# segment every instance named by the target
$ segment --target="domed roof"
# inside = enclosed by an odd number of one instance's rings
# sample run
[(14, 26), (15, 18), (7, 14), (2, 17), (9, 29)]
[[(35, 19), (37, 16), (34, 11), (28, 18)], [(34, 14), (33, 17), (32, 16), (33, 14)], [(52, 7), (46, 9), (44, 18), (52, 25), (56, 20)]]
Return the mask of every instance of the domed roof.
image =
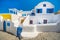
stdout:
[(50, 8), (54, 8), (54, 5), (52, 3), (45, 1), (44, 2), (40, 2), (35, 8), (42, 8), (44, 3), (45, 5), (46, 3), (46, 7)]

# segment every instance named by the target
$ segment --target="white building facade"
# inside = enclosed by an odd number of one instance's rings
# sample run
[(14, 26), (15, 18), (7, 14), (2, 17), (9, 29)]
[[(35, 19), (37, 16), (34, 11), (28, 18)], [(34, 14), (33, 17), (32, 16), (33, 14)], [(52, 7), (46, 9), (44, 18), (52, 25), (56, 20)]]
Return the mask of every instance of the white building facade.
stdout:
[[(27, 25), (32, 24), (42, 24), (53, 23), (57, 23), (55, 22), (59, 21), (59, 15), (55, 15), (54, 12), (54, 5), (49, 2), (42, 2), (40, 3), (34, 8), (34, 12), (32, 12), (28, 19), (25, 19), (30, 21), (28, 22)], [(25, 22), (27, 22), (26, 20)], [(24, 22), (23, 24), (25, 24)]]
[[(56, 31), (54, 32), (60, 31), (59, 27), (60, 29), (60, 21), (59, 17), (60, 19), (60, 14), (55, 14), (54, 12), (54, 8), (55, 6), (49, 2), (44, 1), (44, 2), (39, 3), (33, 10), (29, 11), (21, 11), (14, 9), (13, 8), (14, 12), (13, 10), (14, 15), (13, 13), (11, 17), (12, 17), (12, 22), (13, 22), (15, 27), (21, 26), (22, 23), (22, 28), (23, 28), (22, 32), (21, 36), (22, 34), (22, 37), (26, 37), (30, 38), (35, 37), (41, 32), (45, 32), (43, 31), (47, 32), (45, 31), (51, 32)], [(11, 9), (10, 8), (10, 10), (11, 10)]]

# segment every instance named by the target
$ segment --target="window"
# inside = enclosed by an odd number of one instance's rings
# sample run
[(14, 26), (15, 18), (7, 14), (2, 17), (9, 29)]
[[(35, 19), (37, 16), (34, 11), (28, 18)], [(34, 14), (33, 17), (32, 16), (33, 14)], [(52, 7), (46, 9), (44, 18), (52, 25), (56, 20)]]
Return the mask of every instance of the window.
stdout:
[(46, 7), (46, 4), (43, 4), (43, 7)]
[(35, 13), (31, 13), (31, 16), (35, 16)]
[(7, 26), (10, 26), (10, 22), (9, 23), (8, 21)]
[(13, 11), (10, 11), (10, 13), (13, 13)]
[(26, 14), (22, 14), (22, 16), (26, 16)]
[(17, 12), (10, 11), (10, 13), (17, 14)]
[(47, 13), (53, 13), (54, 11), (54, 9), (52, 8), (48, 8), (47, 11)]
[(43, 20), (43, 23), (46, 24), (47, 24), (47, 20)]
[(30, 24), (33, 24), (33, 20), (30, 20)]
[(37, 13), (42, 13), (42, 9), (37, 9)]

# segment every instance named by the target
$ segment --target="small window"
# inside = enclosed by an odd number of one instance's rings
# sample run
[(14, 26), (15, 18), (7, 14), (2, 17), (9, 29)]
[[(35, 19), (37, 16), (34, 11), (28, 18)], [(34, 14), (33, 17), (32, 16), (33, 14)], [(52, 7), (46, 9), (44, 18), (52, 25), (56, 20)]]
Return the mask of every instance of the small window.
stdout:
[(46, 4), (43, 4), (43, 7), (46, 7)]
[(17, 14), (17, 12), (12, 12), (15, 14)]
[(35, 16), (35, 13), (31, 13), (31, 16)]
[(47, 24), (47, 20), (43, 20), (43, 23), (46, 24)]
[(54, 11), (54, 9), (52, 8), (48, 8), (47, 11), (47, 13), (53, 13)]
[(13, 11), (10, 11), (10, 13), (13, 13)]
[(42, 13), (42, 9), (37, 9), (37, 13)]
[(8, 21), (7, 26), (10, 26), (10, 22), (9, 23)]
[(26, 16), (26, 14), (22, 14), (22, 16)]
[(33, 20), (30, 20), (30, 24), (33, 24)]

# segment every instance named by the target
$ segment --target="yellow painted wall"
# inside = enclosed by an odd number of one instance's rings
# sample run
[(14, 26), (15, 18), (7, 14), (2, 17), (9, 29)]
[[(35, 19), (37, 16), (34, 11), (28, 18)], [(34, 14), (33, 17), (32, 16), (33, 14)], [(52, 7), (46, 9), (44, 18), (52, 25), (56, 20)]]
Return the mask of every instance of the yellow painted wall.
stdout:
[(11, 21), (11, 14), (0, 14), (0, 16), (2, 16), (4, 20), (10, 19)]

